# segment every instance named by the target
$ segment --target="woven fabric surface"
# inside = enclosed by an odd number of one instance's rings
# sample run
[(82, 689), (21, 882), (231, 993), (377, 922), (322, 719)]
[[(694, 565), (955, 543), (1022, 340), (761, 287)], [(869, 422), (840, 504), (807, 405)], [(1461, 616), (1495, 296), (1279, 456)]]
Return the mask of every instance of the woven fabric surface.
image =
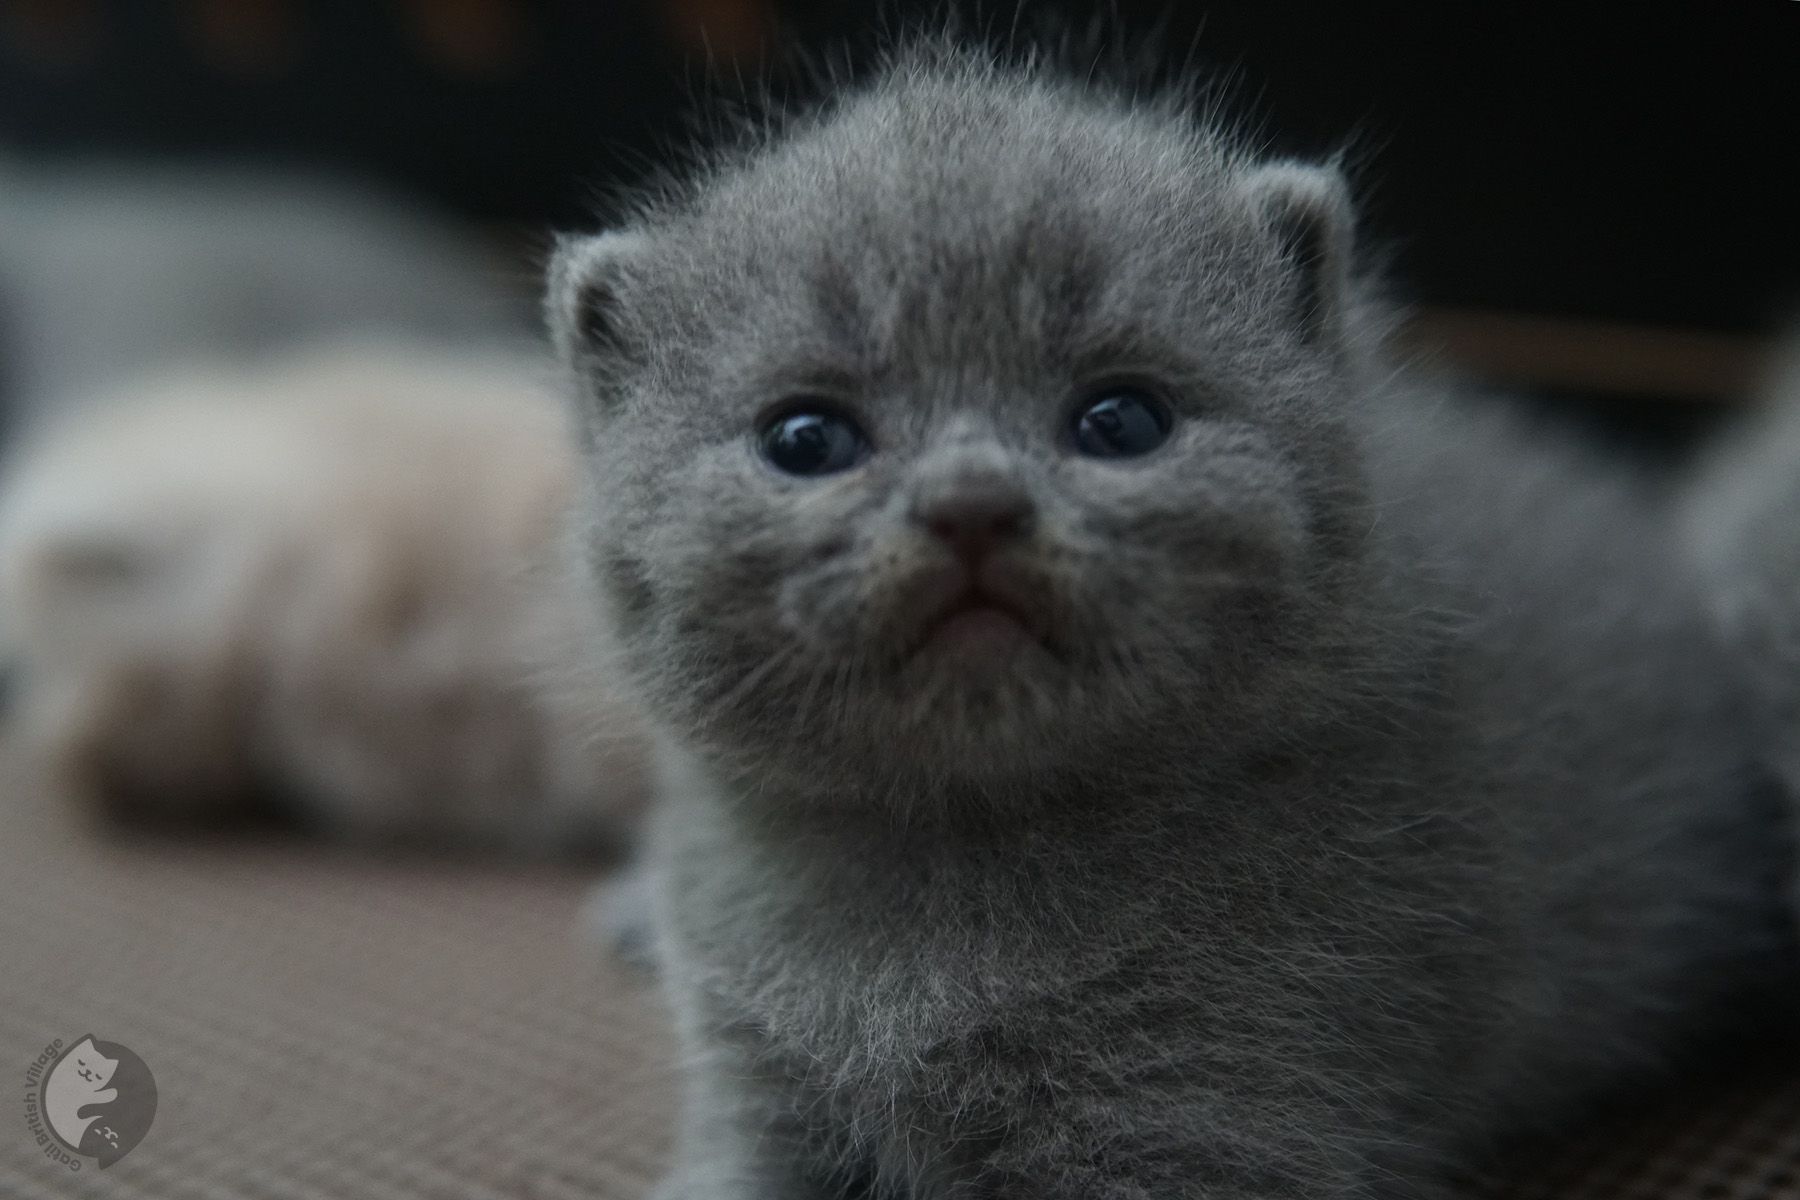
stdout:
[[(89, 826), (2, 749), (0, 753), (0, 1068), (12, 1082), (0, 1121), (0, 1200), (94, 1197), (118, 1200), (633, 1200), (648, 1190), (668, 1151), (673, 1047), (651, 981), (598, 955), (579, 937), (577, 913), (592, 880), (586, 871), (357, 855), (303, 840), (124, 840)], [(1483, 1191), (1495, 1200), (1761, 1200), (1800, 1197), (1800, 1071), (1774, 1068), (1605, 1121), (1520, 1177)], [(159, 1097), (154, 1126), (137, 1149), (104, 1171), (87, 1159), (77, 1172), (43, 1155), (25, 1124), (26, 1069), (51, 1039), (90, 1035), (130, 1047), (154, 1071)]]
[[(305, 842), (124, 841), (96, 833), (15, 766), (0, 789), (0, 1069), (9, 1081), (0, 1122), (0, 1198), (96, 1197), (156, 1200), (321, 1200), (567, 1200), (640, 1196), (661, 1168), (671, 1107), (666, 1069), (672, 1055), (652, 984), (627, 968), (611, 965), (579, 938), (577, 911), (592, 881), (590, 873), (360, 856)], [(88, 1159), (76, 1173), (43, 1156), (25, 1126), (26, 1069), (50, 1041), (90, 1035), (130, 1047), (153, 1071), (159, 1099), (153, 1126), (138, 1148), (103, 1171)]]

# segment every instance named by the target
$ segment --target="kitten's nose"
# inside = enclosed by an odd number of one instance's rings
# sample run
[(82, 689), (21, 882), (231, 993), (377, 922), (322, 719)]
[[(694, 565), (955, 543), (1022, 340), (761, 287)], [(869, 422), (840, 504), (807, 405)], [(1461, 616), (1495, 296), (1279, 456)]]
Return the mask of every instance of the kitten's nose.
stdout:
[(990, 471), (966, 471), (935, 480), (920, 488), (914, 497), (910, 513), (913, 521), (949, 545), (960, 558), (973, 563), (994, 550), (999, 544), (1022, 537), (1029, 532), (1035, 515), (1034, 505), (1023, 487), (1013, 478)]

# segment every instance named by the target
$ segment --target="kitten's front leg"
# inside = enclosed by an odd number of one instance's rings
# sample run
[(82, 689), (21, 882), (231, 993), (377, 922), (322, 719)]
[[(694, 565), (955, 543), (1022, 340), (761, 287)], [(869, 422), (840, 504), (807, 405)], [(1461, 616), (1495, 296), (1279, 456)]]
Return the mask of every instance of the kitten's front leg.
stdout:
[[(980, 1181), (984, 1200), (1441, 1200), (1442, 1138), (1413, 1117), (1377, 1115), (1391, 1095), (1392, 1086), (1372, 1080), (1366, 1090), (1341, 1077), (1329, 1100), (1309, 1088), (1283, 1088), (1275, 1083), (1292, 1065), (1266, 1057), (1233, 1080), (1223, 1070), (1194, 1061), (1168, 1068), (1171, 1078), (1122, 1089), (1087, 1075), (1060, 1073), (1059, 1087), (1037, 1090), (1031, 1104), (1013, 1108), (1006, 1132), (997, 1136), (963, 1175)], [(990, 1095), (1007, 1086), (1004, 1068), (969, 1081)], [(952, 1136), (968, 1127), (966, 1115), (942, 1126)], [(989, 1113), (981, 1123), (994, 1129), (1001, 1114)], [(964, 1194), (940, 1189), (917, 1193), (932, 1196)], [(1138, 1073), (1117, 1061), (1120, 1078)], [(975, 1106), (963, 1102), (957, 1111), (967, 1115)]]
[(653, 1193), (651, 1200), (843, 1200), (844, 1189), (831, 1187), (810, 1157), (797, 1122), (791, 1085), (756, 1069), (751, 1057), (730, 1047), (708, 1046), (690, 1068), (674, 1167)]
[(1400, 1200), (1445, 1200), (1440, 1185), (1428, 1177), (1393, 1174), (1372, 1167), (1359, 1172), (1288, 1160), (1242, 1161), (1241, 1147), (1214, 1147), (1214, 1154), (1201, 1142), (1171, 1156), (1163, 1152), (1136, 1158), (1125, 1145), (1108, 1146), (1104, 1160), (1082, 1156), (999, 1173), (985, 1181), (980, 1193), (985, 1200)]

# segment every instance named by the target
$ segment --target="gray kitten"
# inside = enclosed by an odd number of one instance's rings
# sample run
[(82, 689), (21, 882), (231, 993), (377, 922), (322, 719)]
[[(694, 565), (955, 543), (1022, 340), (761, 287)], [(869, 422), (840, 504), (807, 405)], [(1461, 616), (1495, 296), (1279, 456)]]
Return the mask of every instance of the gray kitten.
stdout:
[(1342, 1197), (1430, 1195), (1500, 1134), (1559, 1119), (1606, 1080), (1657, 1064), (1780, 953), (1781, 830), (1749, 785), (1750, 737), (1693, 581), (1672, 552), (1666, 518), (1622, 470), (1481, 409), (1401, 381), (1380, 358), (1378, 319), (1348, 275), (1351, 212), (1337, 171), (1256, 159), (1181, 109), (930, 49), (607, 234), (565, 242), (551, 273), (550, 319), (585, 389), (583, 442), (596, 501), (583, 544), (618, 651), (660, 733), (665, 791), (652, 836), (653, 922), (690, 1069), (682, 1140), (662, 1197)]

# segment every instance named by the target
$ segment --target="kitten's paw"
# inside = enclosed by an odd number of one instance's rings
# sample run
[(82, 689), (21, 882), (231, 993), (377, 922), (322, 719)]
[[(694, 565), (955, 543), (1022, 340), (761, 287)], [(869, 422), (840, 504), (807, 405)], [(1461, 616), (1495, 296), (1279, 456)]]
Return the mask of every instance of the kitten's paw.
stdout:
[(704, 1176), (697, 1172), (677, 1172), (664, 1178), (650, 1193), (648, 1200), (853, 1200), (853, 1196), (836, 1193), (823, 1193), (812, 1187), (780, 1178), (769, 1180), (733, 1174), (723, 1178)]

